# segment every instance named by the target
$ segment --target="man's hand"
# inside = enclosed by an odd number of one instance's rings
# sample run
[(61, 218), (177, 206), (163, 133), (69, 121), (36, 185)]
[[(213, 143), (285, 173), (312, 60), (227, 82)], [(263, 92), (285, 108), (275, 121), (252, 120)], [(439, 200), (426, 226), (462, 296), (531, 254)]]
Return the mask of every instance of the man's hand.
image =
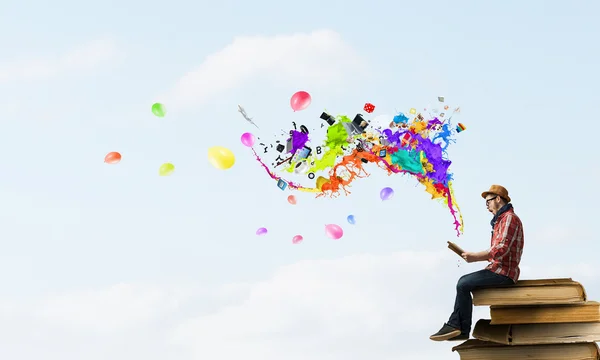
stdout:
[(466, 262), (469, 263), (475, 262), (479, 260), (478, 259), (475, 253), (471, 252), (465, 252), (461, 254), (461, 255)]

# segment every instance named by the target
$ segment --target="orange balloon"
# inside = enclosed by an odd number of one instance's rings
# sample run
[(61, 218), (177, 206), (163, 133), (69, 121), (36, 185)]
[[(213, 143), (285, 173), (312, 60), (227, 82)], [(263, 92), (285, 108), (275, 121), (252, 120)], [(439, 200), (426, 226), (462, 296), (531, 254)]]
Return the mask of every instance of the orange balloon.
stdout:
[(121, 160), (121, 154), (118, 152), (109, 152), (105, 157), (104, 162), (110, 164), (116, 164), (120, 162)]
[(289, 203), (295, 205), (296, 203), (296, 199), (294, 195), (289, 195), (287, 199)]

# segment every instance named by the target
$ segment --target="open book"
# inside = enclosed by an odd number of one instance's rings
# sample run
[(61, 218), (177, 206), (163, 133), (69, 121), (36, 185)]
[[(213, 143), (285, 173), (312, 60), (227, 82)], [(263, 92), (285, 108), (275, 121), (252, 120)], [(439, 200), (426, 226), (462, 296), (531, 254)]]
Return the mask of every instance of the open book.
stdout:
[(465, 251), (457, 245), (452, 242), (448, 241), (447, 240), (448, 246), (448, 248), (454, 252), (462, 258), (462, 253), (466, 252)]

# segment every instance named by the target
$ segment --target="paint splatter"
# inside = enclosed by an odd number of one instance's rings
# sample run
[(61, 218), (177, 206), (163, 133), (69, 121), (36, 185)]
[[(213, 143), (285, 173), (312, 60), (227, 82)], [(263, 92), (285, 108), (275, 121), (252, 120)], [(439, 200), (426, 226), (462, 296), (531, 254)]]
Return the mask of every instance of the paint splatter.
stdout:
[[(441, 120), (436, 116), (429, 115), (430, 119), (426, 121), (426, 115), (415, 111), (411, 108), (408, 116), (404, 113), (398, 113), (388, 128), (384, 129), (371, 127), (361, 114), (352, 119), (344, 115), (327, 118), (327, 124), (326, 139), (319, 143), (311, 143), (309, 134), (292, 129), (283, 143), (291, 142), (291, 149), (285, 154), (278, 154), (277, 164), (284, 166), (278, 171), (298, 174), (297, 169), (302, 168), (301, 174), (308, 177), (315, 186), (306, 186), (282, 178), (259, 157), (253, 147), (252, 150), (257, 160), (264, 168), (269, 176), (280, 184), (283, 180), (291, 190), (316, 193), (316, 197), (336, 197), (342, 194), (349, 195), (351, 183), (357, 179), (371, 176), (364, 168), (366, 164), (374, 164), (389, 175), (396, 174), (408, 174), (414, 177), (435, 200), (443, 200), (454, 219), (455, 228), (458, 237), (463, 232), (464, 226), (462, 215), (456, 202), (452, 185), (453, 175), (449, 169), (452, 162), (448, 159), (446, 150), (451, 143), (455, 142), (452, 136), (458, 132), (455, 125), (451, 125), (452, 116), (460, 111), (459, 107), (449, 116)], [(324, 173), (317, 177), (315, 173)], [(279, 161), (283, 157), (286, 161)]]

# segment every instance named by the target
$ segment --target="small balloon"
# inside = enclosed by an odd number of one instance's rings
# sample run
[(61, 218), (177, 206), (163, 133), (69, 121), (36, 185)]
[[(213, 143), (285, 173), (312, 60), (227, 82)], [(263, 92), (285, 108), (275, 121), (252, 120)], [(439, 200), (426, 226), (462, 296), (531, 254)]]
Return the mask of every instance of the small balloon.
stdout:
[(242, 144), (248, 147), (252, 147), (254, 145), (255, 139), (254, 135), (250, 133), (246, 132), (248, 133), (244, 133), (241, 137), (241, 140)]
[(293, 244), (297, 244), (301, 242), (303, 239), (303, 237), (301, 235), (297, 235), (293, 237), (292, 242)]
[(260, 228), (256, 231), (256, 235), (260, 236), (263, 235), (267, 234), (267, 229), (263, 227)]
[(211, 164), (216, 168), (221, 170), (225, 170), (230, 168), (234, 165), (235, 161), (235, 157), (233, 153), (229, 149), (219, 146), (214, 146), (208, 149), (208, 158)]
[(355, 224), (356, 223), (354, 215), (350, 215), (347, 217), (347, 221), (351, 224)]
[(287, 200), (290, 204), (295, 205), (297, 203), (296, 198), (294, 195), (289, 195), (287, 199)]
[(392, 188), (388, 187), (384, 188), (380, 191), (380, 197), (382, 201), (388, 200), (392, 198), (394, 194), (394, 190)]
[(173, 164), (169, 163), (163, 163), (159, 169), (159, 175), (162, 176), (167, 176), (171, 175), (175, 168)]
[(309, 93), (305, 91), (297, 91), (291, 98), (290, 102), (291, 106), (294, 111), (298, 111), (306, 109), (310, 104), (311, 102), (311, 97)]
[(159, 103), (154, 103), (152, 106), (152, 112), (155, 116), (160, 117), (164, 117), (166, 113), (166, 110), (163, 104)]
[(335, 224), (329, 224), (325, 226), (325, 229), (326, 235), (332, 239), (336, 240), (342, 237), (343, 235), (343, 229), (339, 226)]
[(116, 164), (120, 162), (122, 157), (120, 153), (118, 152), (109, 152), (105, 157), (104, 162), (108, 164)]

